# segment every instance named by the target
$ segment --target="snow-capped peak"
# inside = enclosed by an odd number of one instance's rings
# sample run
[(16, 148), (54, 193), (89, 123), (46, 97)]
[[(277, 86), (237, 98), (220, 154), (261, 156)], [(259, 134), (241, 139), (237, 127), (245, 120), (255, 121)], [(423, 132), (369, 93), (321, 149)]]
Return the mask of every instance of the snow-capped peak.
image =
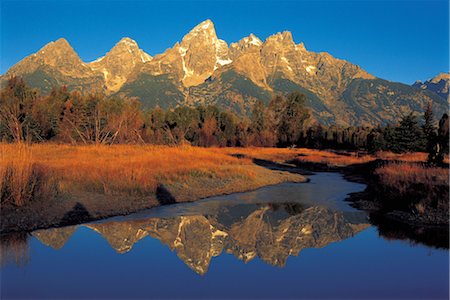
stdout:
[(204, 29), (208, 29), (210, 26), (214, 26), (213, 25), (212, 21), (208, 19), (209, 20), (204, 21), (201, 26), (203, 30)]
[(245, 42), (256, 46), (260, 46), (262, 45), (262, 41), (252, 33), (247, 37), (245, 38), (244, 39)]
[(138, 47), (137, 42), (130, 38), (126, 37), (122, 38), (117, 44), (117, 45), (122, 44), (132, 47)]
[(190, 31), (201, 31), (210, 29), (214, 30), (214, 26), (213, 22), (209, 19), (207, 19), (196, 26)]

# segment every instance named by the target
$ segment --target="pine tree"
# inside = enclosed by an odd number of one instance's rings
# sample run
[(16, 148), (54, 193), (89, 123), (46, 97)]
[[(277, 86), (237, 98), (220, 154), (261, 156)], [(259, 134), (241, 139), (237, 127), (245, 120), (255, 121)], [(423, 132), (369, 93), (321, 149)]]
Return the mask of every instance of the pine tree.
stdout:
[(400, 153), (405, 152), (410, 152), (419, 151), (423, 150), (423, 132), (418, 123), (416, 117), (411, 113), (402, 118), (399, 124), (395, 129), (393, 133), (392, 150), (394, 152)]
[(433, 113), (432, 108), (432, 104), (433, 103), (429, 102), (426, 109), (424, 113), (424, 120), (423, 131), (426, 141), (426, 150), (428, 153), (428, 161), (431, 161), (430, 162), (435, 160), (436, 152), (435, 146), (436, 144), (436, 139), (437, 135), (436, 133), (436, 129), (434, 125), (435, 122)]
[(443, 163), (444, 158), (445, 154), (449, 154), (449, 118), (447, 114), (444, 114), (440, 120), (439, 122), (439, 126), (437, 138), (437, 152), (436, 163), (441, 164)]

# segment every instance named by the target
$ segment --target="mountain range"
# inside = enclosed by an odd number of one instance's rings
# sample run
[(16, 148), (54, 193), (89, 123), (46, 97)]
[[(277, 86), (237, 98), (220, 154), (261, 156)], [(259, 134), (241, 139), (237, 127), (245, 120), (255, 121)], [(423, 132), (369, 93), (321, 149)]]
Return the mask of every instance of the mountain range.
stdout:
[(253, 205), (249, 204), (227, 207), (212, 215), (189, 215), (158, 218), (144, 218), (125, 221), (110, 221), (34, 231), (32, 235), (46, 245), (60, 250), (76, 231), (81, 227), (86, 227), (98, 233), (119, 253), (123, 254), (131, 251), (134, 245), (144, 238), (149, 237), (158, 239), (179, 257), (192, 270), (201, 275), (206, 273), (213, 258), (225, 253), (233, 254), (236, 258), (246, 263), (258, 257), (264, 262), (273, 266), (284, 267), (290, 255), (298, 256), (303, 249), (324, 247), (331, 243), (340, 241), (352, 237), (369, 226), (366, 214), (358, 212), (346, 212), (334, 211), (322, 206), (303, 207), (299, 204), (293, 203), (281, 203), (276, 206), (264, 204)]
[(135, 41), (129, 38), (123, 38), (104, 56), (92, 62), (83, 62), (67, 41), (62, 38), (45, 46), (37, 52), (25, 58), (9, 69), (0, 79), (2, 83), (14, 75), (23, 77), (28, 84), (47, 93), (55, 86), (65, 85), (70, 90), (78, 90), (84, 93), (101, 92), (110, 97), (137, 97), (145, 108), (161, 107), (165, 109), (183, 105), (214, 104), (223, 109), (235, 111), (238, 115), (250, 115), (253, 104), (258, 100), (268, 103), (274, 95), (297, 91), (304, 93), (307, 97), (307, 105), (311, 110), (313, 119), (323, 124), (352, 125), (374, 125), (395, 122), (410, 111), (422, 114), (427, 104), (432, 101), (436, 116), (448, 111), (448, 74), (440, 75), (439, 80), (433, 79), (424, 83), (417, 82), (412, 86), (380, 79), (370, 74), (357, 65), (335, 57), (325, 52), (316, 53), (307, 50), (303, 43), (296, 44), (290, 32), (277, 33), (267, 38), (264, 42), (252, 34), (230, 45), (217, 37), (214, 24), (208, 19), (195, 27), (170, 49), (153, 57), (144, 52)]

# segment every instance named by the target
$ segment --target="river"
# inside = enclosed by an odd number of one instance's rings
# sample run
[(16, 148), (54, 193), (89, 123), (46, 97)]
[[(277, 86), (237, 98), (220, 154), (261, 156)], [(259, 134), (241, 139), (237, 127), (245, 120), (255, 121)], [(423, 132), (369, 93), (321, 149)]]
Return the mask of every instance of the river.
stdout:
[(1, 298), (91, 298), (269, 298), (273, 299), (290, 298), (370, 298), (447, 299), (449, 294), (448, 249), (429, 243), (422, 243), (410, 238), (383, 235), (377, 227), (372, 225), (367, 214), (352, 207), (345, 200), (349, 193), (363, 191), (366, 185), (346, 181), (339, 173), (319, 173), (309, 176), (309, 183), (287, 183), (266, 187), (250, 192), (214, 197), (195, 202), (158, 207), (127, 216), (107, 219), (98, 222), (3, 236), (1, 240)]

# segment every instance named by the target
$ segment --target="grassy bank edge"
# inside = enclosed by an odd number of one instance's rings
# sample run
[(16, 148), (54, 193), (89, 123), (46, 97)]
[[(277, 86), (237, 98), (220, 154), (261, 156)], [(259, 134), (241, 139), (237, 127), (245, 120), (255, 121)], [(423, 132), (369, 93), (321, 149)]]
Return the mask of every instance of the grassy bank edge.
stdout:
[[(14, 187), (6, 192), (7, 196), (22, 199), (36, 197), (33, 201), (13, 203), (8, 203), (2, 200), (0, 228), (0, 232), (21, 231), (28, 231), (58, 226), (72, 225), (119, 215), (124, 215), (160, 205), (188, 202), (209, 197), (254, 190), (265, 186), (288, 182), (305, 182), (306, 178), (298, 174), (280, 171), (276, 171), (253, 164), (250, 158), (239, 158), (231, 157), (229, 153), (217, 155), (218, 149), (193, 149), (197, 152), (206, 151), (205, 155), (219, 156), (219, 160), (211, 164), (197, 163), (192, 170), (176, 169), (173, 174), (154, 174), (154, 178), (148, 178), (155, 190), (150, 192), (140, 193), (130, 192), (128, 188), (126, 193), (105, 193), (106, 189), (99, 191), (95, 189), (79, 190), (72, 188), (64, 192), (54, 190), (56, 180), (65, 181), (60, 178), (68, 174), (58, 174), (58, 167), (47, 160), (47, 155), (43, 158), (38, 155), (31, 153), (25, 146), (16, 146), (11, 164), (3, 168), (9, 175), (2, 178), (2, 189), (9, 186)], [(171, 150), (180, 155), (192, 156), (191, 149), (154, 148), (159, 152)], [(102, 152), (101, 148), (87, 148), (89, 152), (96, 151)], [(222, 163), (228, 156), (233, 160)], [(173, 166), (162, 165), (162, 170), (168, 168)], [(123, 174), (118, 174), (118, 183)], [(125, 147), (118, 147), (114, 150), (121, 150)], [(154, 182), (155, 178), (159, 179), (155, 186)], [(211, 168), (217, 167), (217, 170), (207, 170)], [(138, 183), (143, 178), (136, 178)], [(153, 148), (143, 148), (145, 151)], [(64, 146), (58, 150), (65, 150)], [(48, 149), (39, 149), (44, 152)], [(40, 173), (35, 172), (40, 169)]]

